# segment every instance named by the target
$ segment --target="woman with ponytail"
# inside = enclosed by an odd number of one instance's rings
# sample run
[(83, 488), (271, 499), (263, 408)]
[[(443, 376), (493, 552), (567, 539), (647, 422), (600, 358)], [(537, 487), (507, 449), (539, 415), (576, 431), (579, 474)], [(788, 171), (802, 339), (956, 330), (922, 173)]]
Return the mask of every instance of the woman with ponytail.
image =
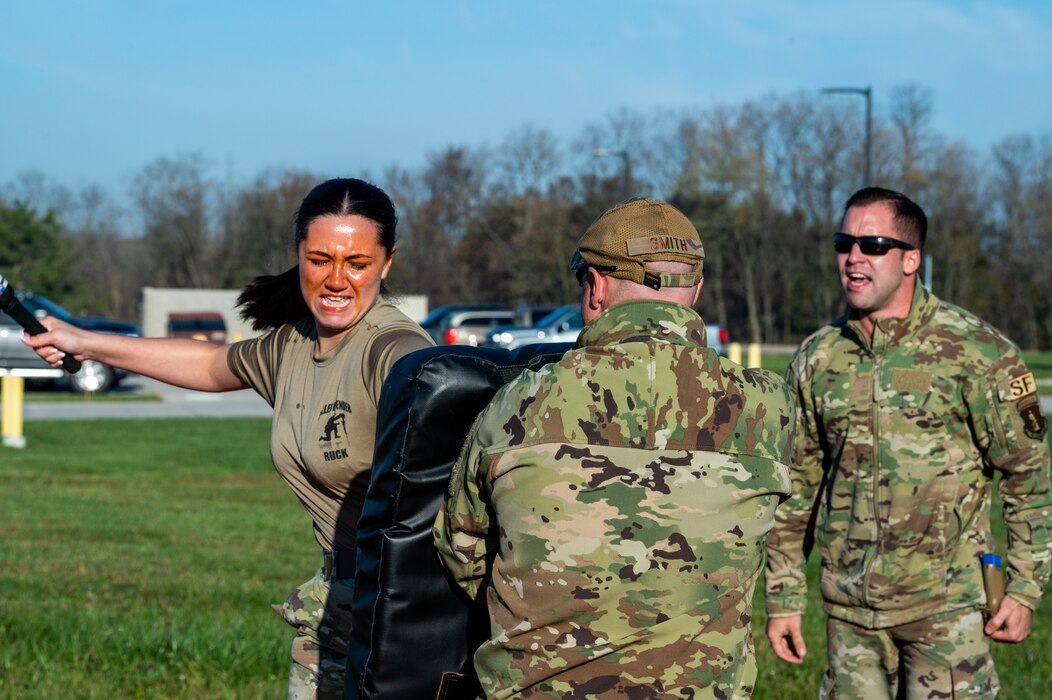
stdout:
[(247, 286), (239, 298), (242, 316), (265, 333), (257, 338), (219, 346), (192, 340), (130, 337), (86, 332), (52, 318), (42, 320), (48, 332), (23, 340), (55, 367), (67, 353), (80, 360), (93, 359), (174, 385), (199, 391), (257, 390), (274, 408), (270, 451), (275, 467), (311, 515), (315, 537), (322, 551), (319, 573), (295, 590), (276, 611), (295, 628), (288, 698), (342, 698), (351, 615), (357, 522), (368, 486), (379, 392), (391, 365), (404, 355), (433, 344), (421, 328), (384, 299), (384, 283), (396, 250), (396, 215), (390, 198), (380, 189), (359, 179), (332, 179), (317, 186), (304, 198), (294, 220), (298, 265), (280, 275), (260, 277)]

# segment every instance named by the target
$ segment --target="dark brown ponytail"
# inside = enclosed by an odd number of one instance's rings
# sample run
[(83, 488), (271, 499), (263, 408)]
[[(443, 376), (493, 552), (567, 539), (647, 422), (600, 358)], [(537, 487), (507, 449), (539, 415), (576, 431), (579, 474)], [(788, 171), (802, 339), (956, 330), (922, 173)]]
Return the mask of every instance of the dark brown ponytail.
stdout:
[(242, 319), (250, 321), (253, 329), (259, 331), (298, 321), (311, 315), (301, 293), (299, 282), (299, 266), (297, 265), (278, 275), (262, 275), (257, 277), (245, 287), (238, 297), (237, 302)]

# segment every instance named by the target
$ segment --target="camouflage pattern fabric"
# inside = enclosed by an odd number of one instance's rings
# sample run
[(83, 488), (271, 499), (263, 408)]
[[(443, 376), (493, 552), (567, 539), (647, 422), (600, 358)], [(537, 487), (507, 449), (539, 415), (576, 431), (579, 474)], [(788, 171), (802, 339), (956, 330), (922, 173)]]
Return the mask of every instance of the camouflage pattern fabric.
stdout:
[(989, 650), (989, 639), (983, 634), (983, 615), (975, 610), (945, 614), (920, 621), (880, 630), (867, 629), (833, 618), (828, 618), (827, 625), (830, 653), (830, 668), (823, 679), (820, 697), (824, 699), (881, 700), (904, 697), (919, 700), (973, 699), (988, 700), (999, 693), (999, 682)]
[(953, 610), (976, 609), (985, 603), (978, 554), (994, 551), (989, 524), (993, 469), (1002, 473), (999, 487), (1008, 535), (1006, 592), (1033, 610), (1049, 577), (1052, 512), (1048, 451), (1036, 385), (1017, 348), (988, 324), (965, 311), (939, 300), (918, 284), (909, 318), (879, 320), (871, 340), (846, 316), (803, 341), (790, 366), (788, 380), (799, 401), (798, 454), (793, 475), (794, 497), (778, 510), (777, 524), (768, 541), (767, 610), (773, 616), (799, 614), (805, 610), (805, 543), (812, 535), (822, 558), (821, 589), (828, 614), (866, 628), (894, 627)]
[(775, 506), (788, 495), (795, 412), (786, 385), (772, 373), (742, 368), (705, 347), (705, 324), (691, 309), (677, 304), (631, 301), (607, 309), (583, 330), (576, 346), (560, 362), (522, 375), (503, 388), (479, 417), (455, 467), (448, 496), (433, 530), (442, 562), (473, 599), (485, 591), (493, 636), (475, 653), (474, 662), (487, 697), (618, 698), (750, 698), (756, 673), (750, 630), (752, 592), (762, 566), (764, 540), (773, 523)]
[(275, 605), (273, 609), (297, 630), (291, 648), (292, 661), (287, 696), (288, 700), (342, 699), (347, 660), (349, 632), (351, 628), (351, 608), (354, 588), (352, 579), (326, 581), (320, 571), (317, 575), (294, 590), (282, 605)]

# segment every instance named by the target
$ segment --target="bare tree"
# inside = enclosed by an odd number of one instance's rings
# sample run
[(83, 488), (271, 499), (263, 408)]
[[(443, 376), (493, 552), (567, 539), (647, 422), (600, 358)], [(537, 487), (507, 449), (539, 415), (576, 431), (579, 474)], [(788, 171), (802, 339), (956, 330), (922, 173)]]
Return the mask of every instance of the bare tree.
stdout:
[(8, 198), (24, 202), (37, 211), (50, 213), (68, 236), (62, 250), (55, 253), (76, 257), (77, 261), (66, 273), (69, 284), (60, 290), (52, 289), (50, 293), (57, 296), (56, 301), (74, 313), (87, 312), (131, 319), (138, 317), (138, 288), (133, 288), (131, 269), (125, 269), (122, 265), (133, 261), (125, 238), (121, 233), (121, 222), (124, 214), (102, 188), (92, 183), (75, 190), (54, 182), (41, 172), (27, 170), (3, 188)]
[(296, 253), (294, 242), (294, 216), (300, 203), (309, 191), (323, 179), (314, 173), (302, 171), (271, 171), (260, 175), (247, 186), (233, 193), (224, 204), (222, 213), (223, 229), (216, 242), (216, 257), (214, 273), (217, 284), (224, 287), (240, 288), (259, 275), (280, 273), (296, 263)]
[(775, 102), (773, 124), (774, 158), (772, 164), (780, 195), (780, 210), (789, 217), (785, 230), (780, 233), (780, 262), (784, 269), (781, 277), (780, 338), (788, 340), (813, 331), (838, 314), (843, 306), (842, 297), (834, 275), (831, 236), (840, 222), (843, 204), (856, 187), (861, 132), (848, 124), (836, 104), (811, 94), (801, 93)]
[(214, 286), (216, 279), (213, 270), (214, 237), (213, 212), (209, 194), (215, 192), (215, 184), (205, 176), (206, 162), (202, 156), (193, 154), (174, 158), (160, 157), (142, 168), (134, 180), (132, 195), (142, 222), (142, 233), (153, 283), (160, 286), (199, 288)]
[[(629, 196), (658, 196), (677, 204), (698, 226), (707, 250), (701, 308), (707, 318), (729, 325), (737, 338), (769, 342), (795, 342), (843, 311), (830, 239), (841, 219), (843, 203), (860, 185), (866, 148), (861, 101), (808, 91), (695, 110), (660, 111), (648, 116), (627, 108), (615, 111), (564, 144), (546, 129), (528, 124), (512, 131), (493, 150), (452, 145), (429, 155), (423, 169), (388, 168), (379, 184), (393, 197), (400, 218), (398, 254), (389, 283), (396, 291), (427, 294), (432, 305), (457, 302), (554, 303), (574, 300), (579, 292), (565, 265), (581, 233), (604, 210)], [(265, 172), (246, 185), (217, 186), (200, 154), (156, 159), (139, 171), (132, 190), (134, 221), (101, 190), (88, 186), (74, 192), (30, 171), (0, 188), (0, 207), (17, 200), (49, 214), (82, 261), (68, 276), (83, 292), (68, 292), (77, 307), (130, 317), (142, 285), (239, 287), (256, 274), (276, 272), (292, 264), (292, 215), (305, 192), (321, 178), (302, 171)], [(1015, 136), (998, 143), (984, 160), (960, 143), (950, 143), (931, 126), (935, 105), (931, 91), (912, 84), (893, 88), (879, 105), (871, 137), (874, 183), (904, 191), (928, 211), (931, 232), (926, 249), (934, 263), (929, 279), (942, 297), (992, 319), (1024, 347), (1052, 347), (1052, 284), (1041, 266), (1052, 238), (1052, 137)]]
[(122, 222), (126, 215), (104, 189), (95, 184), (80, 190), (73, 199), (71, 207), (67, 209), (66, 218), (80, 261), (74, 272), (84, 292), (79, 304), (69, 305), (72, 311), (84, 311), (136, 321), (140, 316), (140, 294), (142, 286), (149, 281), (140, 274), (145, 266), (141, 239), (125, 235), (122, 231)]
[(989, 182), (989, 198), (995, 217), (990, 229), (990, 252), (995, 253), (998, 269), (1000, 300), (998, 311), (1014, 340), (1024, 347), (1038, 347), (1048, 340), (1048, 329), (1052, 320), (1049, 314), (1049, 289), (1045, 261), (1050, 237), (1048, 226), (1052, 219), (1048, 197), (1052, 190), (1052, 151), (1048, 137), (1039, 143), (1027, 136), (1008, 137), (995, 145), (992, 152), (993, 168)]
[(771, 124), (768, 112), (758, 104), (747, 104), (739, 109), (719, 108), (709, 113), (705, 125), (705, 136), (699, 153), (703, 185), (719, 196), (729, 211), (720, 217), (726, 228), (713, 231), (721, 259), (727, 263), (717, 287), (717, 311), (721, 304), (727, 305), (735, 298), (740, 300), (745, 319), (744, 336), (755, 342), (762, 342), (764, 333), (764, 306), (771, 307), (770, 299), (765, 305), (761, 285), (770, 283), (778, 273), (773, 241), (772, 177), (766, 159), (768, 132)]
[(495, 152), (493, 160), (496, 171), (493, 193), (503, 197), (523, 196), (537, 198), (547, 190), (549, 184), (556, 176), (563, 159), (558, 139), (549, 131), (527, 125), (509, 134)]
[(445, 303), (494, 299), (492, 292), (480, 279), (476, 260), (467, 260), (456, 252), (471, 253), (474, 238), (465, 239), (472, 221), (479, 210), (482, 197), (484, 178), (483, 154), (461, 147), (450, 147), (440, 153), (431, 155), (417, 185), (422, 195), (414, 198), (413, 206), (403, 211), (408, 246), (400, 254), (401, 280), (405, 281), (406, 291), (429, 295), (433, 306)]
[(933, 106), (931, 91), (916, 85), (906, 85), (893, 88), (891, 92), (890, 120), (893, 128), (894, 138), (890, 139), (894, 143), (900, 172), (897, 177), (889, 181), (889, 185), (920, 198), (928, 185), (931, 159), (938, 147), (937, 140), (930, 128)]
[(637, 112), (625, 107), (607, 116), (603, 123), (587, 125), (579, 138), (573, 142), (572, 152), (577, 171), (585, 175), (582, 179), (587, 182), (605, 181), (612, 184), (615, 191), (606, 203), (607, 207), (630, 197), (654, 193), (647, 177), (653, 155), (648, 137), (649, 127), (647, 119)]

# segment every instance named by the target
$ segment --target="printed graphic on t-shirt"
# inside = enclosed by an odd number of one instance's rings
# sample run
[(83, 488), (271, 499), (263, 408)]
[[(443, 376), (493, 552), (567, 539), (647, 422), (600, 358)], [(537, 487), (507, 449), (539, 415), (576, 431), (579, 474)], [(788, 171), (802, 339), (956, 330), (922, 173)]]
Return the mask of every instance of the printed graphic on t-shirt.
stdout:
[(342, 413), (336, 413), (329, 418), (325, 425), (323, 434), (320, 439), (321, 442), (329, 442), (335, 438), (340, 437), (347, 434), (346, 419), (346, 414)]
[(333, 441), (348, 437), (347, 415), (352, 412), (350, 404), (344, 401), (337, 400), (324, 406), (320, 413), (320, 417), (329, 416), (325, 421), (322, 434), (319, 438), (319, 444), (323, 449), (323, 457), (326, 462), (330, 461), (347, 458), (349, 451), (345, 448), (336, 448), (332, 446)]

